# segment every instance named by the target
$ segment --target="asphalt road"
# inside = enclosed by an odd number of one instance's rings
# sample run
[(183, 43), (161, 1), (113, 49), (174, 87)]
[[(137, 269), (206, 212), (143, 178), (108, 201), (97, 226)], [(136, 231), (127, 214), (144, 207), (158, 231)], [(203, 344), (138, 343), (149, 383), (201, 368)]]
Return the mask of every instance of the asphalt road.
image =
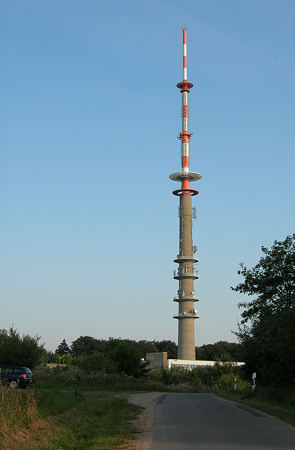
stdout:
[(254, 450), (295, 449), (295, 429), (269, 416), (241, 405), (221, 399), (210, 394), (165, 394), (159, 397), (155, 407), (153, 433), (152, 450), (173, 449), (189, 450), (193, 449), (204, 450), (231, 450), (235, 449)]

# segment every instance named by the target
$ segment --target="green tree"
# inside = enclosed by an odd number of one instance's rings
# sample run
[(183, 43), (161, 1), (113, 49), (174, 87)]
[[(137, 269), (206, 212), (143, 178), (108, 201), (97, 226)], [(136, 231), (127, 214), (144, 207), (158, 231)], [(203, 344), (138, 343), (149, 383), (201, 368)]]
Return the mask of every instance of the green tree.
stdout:
[(114, 372), (115, 368), (113, 361), (106, 355), (100, 352), (96, 352), (90, 355), (84, 355), (76, 357), (73, 361), (73, 364), (79, 367), (87, 372), (97, 372), (110, 373)]
[(104, 352), (106, 347), (106, 341), (100, 340), (97, 339), (89, 336), (80, 336), (79, 338), (72, 342), (71, 349), (72, 356), (90, 355), (96, 352)]
[(64, 338), (57, 348), (55, 352), (61, 356), (68, 355), (72, 352), (67, 344), (65, 339)]
[(264, 255), (254, 267), (249, 269), (242, 263), (238, 273), (244, 277), (244, 281), (232, 289), (240, 293), (249, 295), (253, 298), (248, 302), (242, 302), (237, 305), (246, 309), (241, 313), (242, 319), (237, 335), (242, 346), (243, 356), (248, 372), (256, 371), (258, 377), (264, 384), (273, 386), (292, 385), (295, 381), (295, 233), (291, 236), (287, 236), (284, 241), (275, 241), (271, 249), (265, 247), (261, 248)]
[(261, 250), (265, 256), (261, 257), (257, 265), (249, 269), (242, 263), (240, 265), (241, 269), (237, 272), (244, 277), (244, 281), (231, 289), (240, 293), (256, 297), (249, 302), (242, 302), (237, 305), (246, 309), (242, 313), (243, 320), (242, 323), (259, 318), (261, 314), (270, 310), (274, 313), (284, 310), (290, 310), (295, 308), (295, 233), (291, 236), (287, 236), (285, 240), (281, 242), (276, 240), (270, 250), (262, 245)]
[(141, 340), (136, 343), (136, 345), (138, 350), (142, 358), (144, 358), (146, 357), (146, 353), (157, 352), (158, 352), (158, 349), (154, 342), (152, 342), (144, 340)]
[(168, 358), (172, 359), (176, 359), (177, 357), (177, 347), (176, 343), (170, 340), (163, 340), (161, 341), (153, 341), (157, 348), (159, 352), (167, 352), (167, 354)]
[(240, 327), (237, 334), (242, 345), (243, 359), (246, 363), (246, 371), (249, 376), (252, 372), (257, 372), (257, 381), (262, 383), (267, 386), (284, 388), (295, 385), (295, 310), (285, 310), (273, 313), (265, 313), (261, 315), (259, 320), (255, 320), (251, 326), (246, 326)]
[(26, 366), (32, 369), (44, 359), (44, 345), (39, 344), (40, 337), (38, 336), (32, 337), (25, 334), (21, 337), (17, 330), (11, 327), (8, 331), (4, 329), (0, 330), (0, 363), (2, 364)]
[(213, 344), (207, 344), (196, 348), (196, 355), (198, 360), (218, 360), (233, 361), (237, 361), (241, 360), (241, 344), (224, 341), (219, 341)]
[(110, 351), (109, 355), (115, 365), (115, 370), (120, 373), (124, 373), (127, 375), (137, 378), (144, 376), (148, 370), (146, 369), (147, 363), (141, 360), (140, 352), (137, 350), (136, 346), (132, 343), (124, 342), (120, 342), (119, 344), (113, 347)]

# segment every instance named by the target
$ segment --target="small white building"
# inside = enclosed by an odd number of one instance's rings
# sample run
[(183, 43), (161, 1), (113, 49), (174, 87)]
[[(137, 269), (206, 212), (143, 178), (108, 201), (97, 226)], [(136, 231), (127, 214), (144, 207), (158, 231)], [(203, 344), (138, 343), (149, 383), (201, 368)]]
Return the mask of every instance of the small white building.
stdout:
[[(168, 359), (167, 362), (167, 367), (168, 369), (175, 368), (181, 368), (191, 370), (194, 368), (199, 367), (203, 367), (214, 366), (216, 362), (217, 361), (197, 360), (188, 360), (172, 359)], [(230, 363), (234, 366), (242, 366), (246, 363), (242, 362), (232, 362)], [(219, 363), (222, 364), (226, 364), (226, 361), (225, 363), (221, 362)]]

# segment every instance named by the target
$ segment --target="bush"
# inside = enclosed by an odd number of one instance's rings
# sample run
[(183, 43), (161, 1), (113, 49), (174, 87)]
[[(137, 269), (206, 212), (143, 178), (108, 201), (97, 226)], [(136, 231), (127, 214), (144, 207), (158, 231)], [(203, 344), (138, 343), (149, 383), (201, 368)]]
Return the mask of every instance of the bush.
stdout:
[(115, 367), (113, 363), (108, 356), (100, 352), (95, 352), (94, 354), (88, 355), (84, 355), (73, 358), (72, 364), (78, 367), (87, 372), (92, 372), (92, 371), (105, 373), (109, 373), (113, 372)]
[(32, 337), (28, 335), (24, 335), (21, 337), (19, 333), (12, 327), (8, 330), (0, 330), (0, 364), (16, 365), (29, 367), (31, 369), (41, 362), (44, 356), (44, 350), (43, 345), (38, 344), (40, 337)]
[(109, 358), (113, 361), (115, 366), (115, 370), (119, 373), (123, 373), (130, 376), (137, 378), (144, 376), (147, 372), (146, 365), (147, 367), (147, 363), (142, 361), (140, 354), (138, 350), (135, 345), (131, 343), (123, 342), (115, 346), (109, 353)]
[(241, 378), (241, 372), (240, 368), (234, 366), (229, 363), (225, 364), (216, 363), (214, 366), (202, 367), (198, 367), (191, 370), (187, 370), (182, 368), (163, 369), (163, 371), (153, 372), (149, 375), (154, 381), (158, 380), (168, 386), (172, 386), (189, 385), (199, 391), (233, 389), (235, 377), (237, 380), (237, 388), (242, 389), (249, 384)]

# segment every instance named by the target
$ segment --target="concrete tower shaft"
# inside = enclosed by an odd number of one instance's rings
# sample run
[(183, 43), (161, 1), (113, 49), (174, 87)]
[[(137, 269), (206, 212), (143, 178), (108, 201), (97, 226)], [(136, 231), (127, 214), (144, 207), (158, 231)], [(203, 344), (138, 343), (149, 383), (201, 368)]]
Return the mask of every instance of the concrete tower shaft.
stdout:
[(170, 179), (181, 182), (181, 189), (173, 190), (173, 194), (180, 197), (179, 214), (179, 253), (177, 257), (174, 261), (179, 264), (178, 270), (174, 272), (174, 278), (179, 281), (178, 296), (173, 299), (179, 303), (178, 315), (174, 316), (178, 321), (178, 359), (189, 360), (195, 360), (195, 350), (194, 319), (198, 318), (197, 310), (194, 307), (194, 302), (198, 301), (194, 294), (194, 280), (199, 277), (193, 265), (199, 261), (194, 256), (194, 250), (192, 236), (192, 196), (198, 195), (198, 191), (190, 188), (190, 181), (195, 181), (200, 179), (202, 175), (190, 171), (189, 166), (189, 146), (191, 135), (188, 130), (188, 94), (193, 84), (187, 81), (187, 53), (186, 28), (183, 31), (183, 81), (177, 84), (182, 94), (182, 130), (179, 136), (181, 143), (181, 161), (182, 171), (171, 174)]

